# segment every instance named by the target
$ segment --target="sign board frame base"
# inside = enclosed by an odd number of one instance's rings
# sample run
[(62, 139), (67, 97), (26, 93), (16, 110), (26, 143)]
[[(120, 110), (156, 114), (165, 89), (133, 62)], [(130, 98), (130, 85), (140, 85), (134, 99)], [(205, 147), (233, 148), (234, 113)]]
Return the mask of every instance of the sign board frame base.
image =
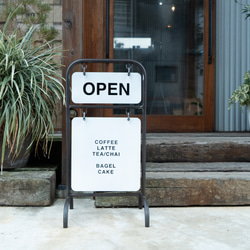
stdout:
[[(66, 86), (65, 90), (66, 94), (66, 172), (67, 193), (64, 205), (63, 214), (63, 228), (68, 228), (68, 213), (69, 209), (73, 209), (74, 205), (73, 198), (105, 196), (134, 196), (138, 197), (138, 206), (141, 210), (144, 206), (145, 227), (149, 227), (150, 221), (149, 208), (145, 193), (146, 179), (145, 168), (146, 170), (146, 94), (146, 85), (147, 81), (146, 72), (143, 66), (138, 62), (134, 60), (126, 59), (80, 59), (71, 63), (68, 68), (66, 74)], [(71, 156), (72, 154), (71, 149), (72, 145), (71, 138), (71, 128), (70, 110), (76, 108), (80, 108), (83, 110), (89, 108), (99, 108), (118, 109), (116, 108), (127, 110), (132, 109), (138, 109), (142, 111), (141, 126), (141, 152), (140, 187), (138, 191), (123, 191), (113, 192), (96, 190), (92, 192), (88, 192), (80, 191), (76, 192), (72, 190), (72, 177)], [(71, 80), (73, 68), (78, 65), (86, 65), (89, 63), (102, 63), (104, 64), (115, 63), (133, 66), (138, 70), (141, 75), (141, 101), (138, 103), (119, 104), (113, 103), (108, 104), (98, 103), (72, 104), (71, 99)], [(130, 75), (130, 69), (127, 74)], [(83, 74), (87, 74), (84, 70)], [(83, 118), (85, 120), (85, 113)], [(128, 119), (130, 119), (128, 115)]]
[(149, 208), (146, 197), (141, 192), (135, 193), (131, 193), (127, 192), (123, 193), (119, 192), (114, 193), (108, 192), (104, 192), (106, 193), (76, 193), (78, 194), (71, 193), (71, 195), (68, 195), (66, 198), (63, 211), (63, 228), (68, 228), (68, 214), (69, 208), (73, 210), (74, 206), (73, 198), (95, 197), (105, 196), (106, 197), (114, 196), (112, 197), (129, 196), (138, 196), (138, 208), (141, 209), (144, 207), (145, 227), (149, 227), (150, 225), (150, 215)]

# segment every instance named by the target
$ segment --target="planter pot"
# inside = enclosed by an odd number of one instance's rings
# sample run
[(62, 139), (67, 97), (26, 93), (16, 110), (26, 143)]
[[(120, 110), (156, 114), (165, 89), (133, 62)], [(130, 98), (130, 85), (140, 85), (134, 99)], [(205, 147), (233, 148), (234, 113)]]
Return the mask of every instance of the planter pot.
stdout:
[[(10, 153), (10, 148), (8, 147), (6, 147), (5, 152), (3, 168), (4, 170), (9, 169), (19, 168), (24, 167), (27, 165), (30, 155), (30, 151), (27, 152), (27, 149), (31, 141), (32, 140), (28, 137), (29, 138), (24, 139), (20, 153), (15, 159), (14, 154), (13, 152), (14, 152), (16, 148), (15, 146), (13, 150), (14, 151)], [(1, 158), (2, 150), (2, 134), (0, 134), (0, 156)]]

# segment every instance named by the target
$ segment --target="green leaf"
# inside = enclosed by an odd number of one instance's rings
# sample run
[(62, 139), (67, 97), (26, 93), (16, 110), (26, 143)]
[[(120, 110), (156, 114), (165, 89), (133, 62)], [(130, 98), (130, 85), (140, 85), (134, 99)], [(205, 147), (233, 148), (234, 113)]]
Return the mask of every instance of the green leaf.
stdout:
[[(64, 89), (61, 81), (64, 80), (57, 72), (61, 66), (54, 61), (54, 57), (60, 55), (58, 51), (58, 47), (53, 47), (51, 42), (42, 44), (38, 46), (35, 42), (34, 37), (35, 32), (39, 26), (32, 26), (24, 35), (20, 37), (17, 29), (13, 30), (10, 35), (6, 35), (7, 23), (6, 28), (0, 31), (0, 122), (0, 130), (4, 132), (3, 145), (4, 149), (2, 151), (1, 162), (3, 162), (5, 146), (9, 144), (12, 149), (18, 143), (22, 143), (22, 139), (30, 133), (31, 141), (29, 148), (35, 143), (36, 151), (41, 141), (44, 153), (50, 153), (51, 146), (49, 143), (50, 134), (54, 132), (53, 121), (53, 116), (55, 112), (57, 101), (65, 101)], [(19, 153), (19, 146), (15, 151), (15, 158)], [(14, 17), (14, 14), (9, 15)]]

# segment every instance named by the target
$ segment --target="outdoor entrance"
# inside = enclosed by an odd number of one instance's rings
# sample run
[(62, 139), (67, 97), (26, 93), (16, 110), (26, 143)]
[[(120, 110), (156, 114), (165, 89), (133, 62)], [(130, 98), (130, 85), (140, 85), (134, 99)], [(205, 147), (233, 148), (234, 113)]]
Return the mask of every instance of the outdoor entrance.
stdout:
[[(146, 69), (148, 77), (147, 108), (147, 132), (198, 132), (213, 131), (214, 127), (214, 54), (215, 0), (87, 0), (81, 1), (77, 0), (63, 0), (63, 47), (64, 51), (63, 64), (67, 66), (63, 68), (65, 77), (67, 67), (74, 61), (80, 58), (107, 59), (127, 58), (139, 61)], [(110, 64), (98, 64), (94, 65), (87, 65), (87, 72), (128, 71), (128, 68)], [(88, 110), (88, 117), (105, 117), (120, 116), (122, 111), (118, 108), (113, 110), (98, 109)], [(66, 182), (65, 171), (65, 161), (63, 160), (62, 184)], [(66, 155), (65, 136), (63, 136), (63, 155)], [(142, 117), (138, 111), (133, 110), (131, 116)], [(72, 118), (76, 115), (81, 116), (81, 110), (76, 113), (72, 112)], [(63, 124), (63, 133), (65, 133), (65, 124)], [(131, 72), (136, 70), (130, 67)], [(81, 71), (80, 66), (76, 71)]]
[[(64, 36), (68, 39), (64, 39), (65, 58), (63, 64), (68, 65), (74, 60), (81, 58), (117, 59), (122, 58), (137, 60), (145, 67), (148, 76), (147, 97), (147, 132), (196, 132), (213, 131), (214, 123), (214, 37), (215, 0), (209, 0), (90, 0), (81, 1), (73, 0), (64, 2)], [(124, 72), (128, 69), (113, 65), (104, 66), (88, 66), (88, 71), (107, 71)], [(122, 111), (116, 108), (112, 114), (108, 111), (102, 110), (95, 111), (91, 116), (101, 116), (120, 115)], [(135, 110), (133, 115), (140, 116)]]
[[(208, 51), (210, 45), (210, 53), (212, 53), (212, 44), (208, 44), (207, 40), (212, 38), (212, 31), (209, 35), (209, 29), (212, 29), (211, 22), (209, 28), (209, 14), (212, 14), (211, 4), (209, 7), (209, 1), (197, 0), (134, 0), (129, 1), (125, 0), (114, 0), (114, 9), (113, 54), (114, 58), (125, 58), (134, 59), (140, 61), (146, 69), (148, 77), (147, 105), (148, 123), (148, 131), (156, 131), (160, 132), (167, 131), (197, 131), (212, 130), (211, 122), (213, 118), (212, 110), (208, 110), (206, 106), (213, 106), (213, 100), (212, 93), (209, 93), (207, 85), (213, 85), (212, 79), (209, 84), (208, 72), (211, 67), (212, 61)], [(114, 69), (120, 71), (120, 67)]]

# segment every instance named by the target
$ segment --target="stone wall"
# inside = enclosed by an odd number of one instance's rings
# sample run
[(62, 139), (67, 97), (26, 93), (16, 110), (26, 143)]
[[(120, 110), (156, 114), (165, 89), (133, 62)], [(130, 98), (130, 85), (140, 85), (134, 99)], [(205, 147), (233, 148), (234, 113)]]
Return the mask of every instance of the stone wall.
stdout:
[[(44, 2), (49, 4), (50, 5), (52, 9), (49, 13), (47, 21), (49, 25), (53, 25), (59, 33), (56, 38), (56, 41), (61, 43), (62, 41), (62, 0), (45, 0)], [(1, 29), (6, 19), (6, 18), (3, 11), (5, 7), (5, 3), (11, 0), (0, 0), (0, 19)]]

